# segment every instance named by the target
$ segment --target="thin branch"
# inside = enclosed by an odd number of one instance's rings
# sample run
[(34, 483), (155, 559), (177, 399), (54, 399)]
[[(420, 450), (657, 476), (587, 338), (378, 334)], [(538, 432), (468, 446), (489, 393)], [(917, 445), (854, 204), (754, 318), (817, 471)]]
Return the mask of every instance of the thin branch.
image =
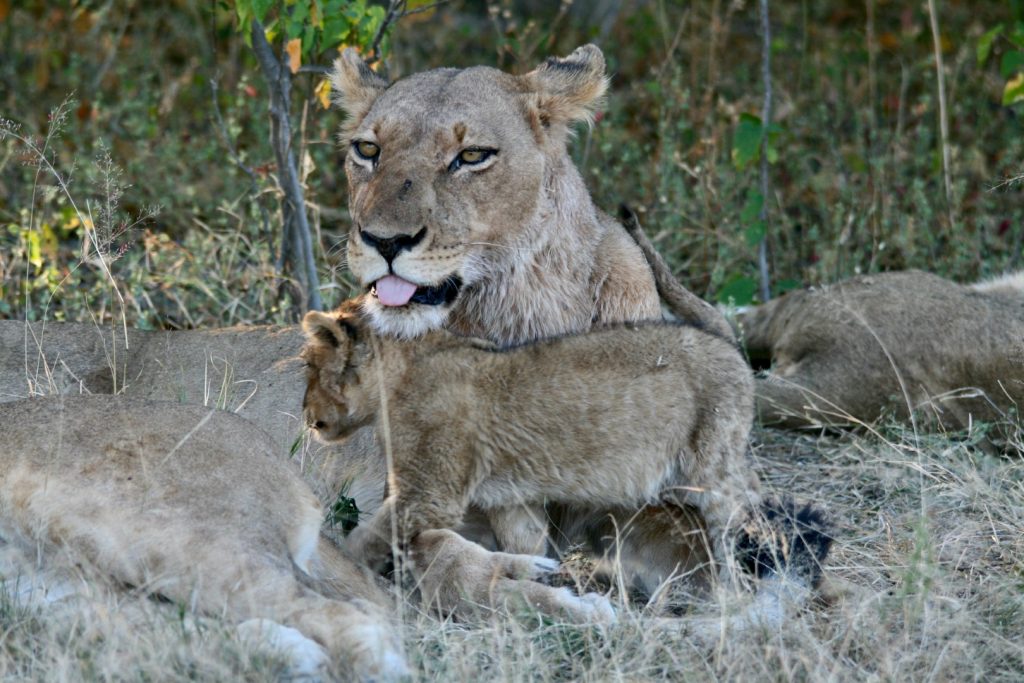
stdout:
[(389, 27), (404, 15), (406, 10), (407, 0), (390, 0), (385, 18), (382, 22), (377, 31), (371, 44), (370, 56), (365, 61), (369, 64), (373, 64), (380, 60), (380, 46)]
[(769, 16), (769, 0), (760, 0), (760, 8), (762, 31), (762, 76), (764, 88), (764, 99), (762, 111), (762, 131), (760, 167), (762, 201), (759, 218), (765, 231), (758, 248), (758, 264), (760, 275), (761, 302), (767, 302), (771, 295), (767, 250), (769, 193), (770, 189), (768, 159), (769, 137), (769, 127), (771, 123), (772, 109), (771, 48), (771, 36)]
[(271, 142), (275, 152), (278, 170), (278, 182), (284, 195), (282, 209), (285, 234), (282, 240), (282, 254), (290, 241), (291, 256), (296, 260), (295, 270), (306, 289), (306, 307), (311, 310), (322, 310), (323, 306), (319, 290), (319, 282), (313, 253), (311, 236), (303, 192), (299, 181), (294, 151), (291, 145), (292, 136), (289, 111), (290, 100), (291, 74), (283, 59), (279, 60), (266, 38), (265, 31), (261, 23), (253, 20), (251, 33), (253, 49), (270, 89)]
[(448, 3), (451, 0), (437, 0), (437, 1), (428, 5), (408, 10), (403, 11), (399, 18), (399, 19), (418, 14), (430, 11)]
[(936, 65), (936, 74), (939, 104), (939, 117), (942, 151), (944, 184), (946, 200), (952, 229), (952, 213), (953, 199), (951, 177), (951, 151), (949, 142), (948, 115), (944, 78), (944, 68), (941, 47), (941, 42), (935, 0), (928, 0), (927, 4), (929, 13)]
[(998, 183), (990, 187), (987, 191), (991, 192), (1006, 187), (1021, 183), (1024, 183), (1024, 173), (1021, 174), (1014, 177), (1004, 179)]
[(299, 67), (297, 73), (311, 73), (319, 75), (330, 75), (332, 68), (324, 65), (305, 64)]

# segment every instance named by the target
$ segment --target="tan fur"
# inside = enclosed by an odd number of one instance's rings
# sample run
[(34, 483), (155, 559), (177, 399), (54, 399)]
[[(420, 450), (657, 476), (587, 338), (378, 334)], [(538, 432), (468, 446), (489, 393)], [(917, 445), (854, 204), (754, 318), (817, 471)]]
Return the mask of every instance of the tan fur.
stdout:
[[(451, 306), (410, 305), (384, 308), (373, 296), (366, 298), (367, 310), (380, 332), (410, 337), (445, 324), (460, 332), (506, 343), (586, 330), (593, 322), (656, 318), (660, 315), (654, 283), (641, 255), (618, 223), (596, 209), (565, 149), (571, 123), (588, 120), (606, 87), (603, 54), (588, 44), (563, 59), (551, 59), (524, 76), (513, 76), (490, 68), (442, 69), (413, 75), (386, 87), (349, 52), (336, 62), (333, 83), (349, 116), (342, 133), (342, 142), (367, 141), (380, 146), (379, 160), (373, 165), (351, 150), (346, 161), (353, 224), (348, 245), (349, 268), (365, 288), (390, 271), (381, 253), (360, 236), (363, 231), (379, 237), (411, 236), (424, 228), (426, 236), (417, 244), (396, 254), (390, 272), (419, 285), (434, 286), (455, 275), (463, 280), (462, 292)], [(496, 152), (486, 163), (450, 170), (451, 161), (466, 148), (486, 148)]]
[(253, 326), (197, 331), (148, 331), (69, 323), (29, 323), (0, 320), (0, 402), (39, 395), (116, 393), (128, 395), (140, 400), (163, 400), (210, 406), (232, 411), (261, 425), (272, 436), (281, 451), (287, 451), (299, 437), (303, 428), (298, 414), (303, 389), (298, 354), (304, 338), (297, 327)]
[(917, 427), (962, 429), (980, 421), (998, 423), (994, 434), (1009, 436), (1016, 430), (1017, 416), (1024, 403), (1024, 279), (1019, 273), (985, 284), (963, 286), (924, 272), (908, 271), (857, 277), (834, 285), (788, 294), (752, 310), (741, 318), (742, 335), (752, 358), (771, 360), (771, 372), (757, 380), (757, 407), (764, 423), (792, 427), (814, 424), (838, 425), (873, 422), (887, 413), (906, 420), (913, 414)]
[(680, 319), (705, 328), (726, 339), (735, 340), (735, 334), (723, 315), (713, 306), (698, 297), (680, 284), (664, 259), (644, 232), (635, 213), (624, 205), (622, 213), (624, 227), (640, 248), (651, 267), (659, 294), (673, 315)]
[(203, 613), (225, 616), (236, 622), (262, 618), (289, 625), (326, 648), (337, 664), (364, 679), (393, 679), (406, 673), (393, 623), (386, 616), (387, 597), (366, 574), (319, 535), (321, 509), (315, 496), (291, 468), (276, 457), (272, 440), (257, 427), (233, 415), (197, 406), (141, 402), (121, 397), (95, 396), (24, 400), (0, 404), (0, 421), (4, 426), (4, 446), (0, 451), (0, 539), (27, 544), (45, 557), (70, 554), (75, 562), (90, 565), (119, 583), (157, 594)]
[[(311, 340), (302, 353), (309, 365), (304, 412), (323, 437), (336, 440), (371, 422), (389, 447), (393, 467), (385, 506), (352, 533), (347, 547), (371, 563), (389, 551), (394, 517), (401, 543), (426, 530), (458, 526), (471, 503), (487, 511), (520, 510), (549, 501), (570, 505), (636, 506), (663, 501), (696, 505), (706, 522), (721, 566), (726, 566), (726, 529), (744, 522), (759, 507), (759, 482), (746, 461), (747, 438), (753, 416), (752, 377), (742, 357), (729, 341), (687, 325), (650, 323), (616, 326), (507, 349), (437, 330), (409, 343), (375, 336), (366, 325), (354, 300), (332, 314), (308, 313), (303, 323)], [(500, 544), (508, 548), (518, 542), (498, 530)], [(543, 535), (543, 526), (529, 526)], [(542, 547), (536, 539), (528, 547)]]
[[(298, 354), (304, 339), (300, 329), (262, 326), (203, 331), (158, 332), (113, 330), (84, 324), (59, 323), (35, 324), (0, 320), (0, 402), (31, 396), (59, 394), (119, 393), (142, 406), (155, 399), (230, 409), (266, 430), (279, 458), (289, 453), (301, 433), (298, 419), (305, 383)], [(531, 605), (548, 613), (580, 621), (592, 619), (595, 604), (527, 580), (556, 568), (556, 564), (542, 558), (490, 555), (462, 538), (446, 538), (429, 546), (442, 554), (435, 558), (420, 554), (419, 561), (425, 567), (437, 567), (449, 580), (433, 580), (430, 572), (425, 573), (423, 594), (433, 603), (444, 605), (446, 612), (460, 613), (483, 606), (501, 607), (513, 594), (529, 595)], [(311, 442), (296, 454), (302, 473), (326, 507), (332, 505), (340, 493), (354, 499), (357, 509), (369, 513), (377, 509), (384, 497), (386, 471), (380, 464), (380, 451), (373, 430), (361, 430), (341, 446)], [(460, 572), (466, 577), (460, 582), (449, 578)], [(222, 448), (226, 449), (232, 435), (225, 435)], [(535, 567), (531, 572), (519, 573), (524, 566)], [(249, 444), (244, 437), (237, 444)]]
[[(210, 330), (148, 331), (72, 323), (0, 321), (0, 402), (58, 394), (121, 394), (140, 400), (159, 400), (210, 406), (231, 411), (261, 426), (273, 439), (279, 454), (290, 453), (303, 434), (300, 412), (305, 383), (298, 354), (305, 339), (298, 327), (242, 326)], [(371, 431), (353, 438), (343, 449), (310, 442), (298, 451), (304, 476), (328, 507), (342, 489), (363, 510), (374, 510), (383, 498), (384, 476), (378, 465), (378, 449)]]
[[(465, 284), (451, 307), (411, 304), (386, 308), (368, 296), (367, 310), (378, 333), (410, 336), (443, 326), (461, 334), (485, 338), (502, 345), (588, 330), (594, 324), (661, 318), (656, 286), (642, 254), (619, 223), (596, 208), (565, 147), (573, 122), (589, 121), (606, 87), (603, 56), (595, 46), (583, 46), (564, 59), (550, 59), (531, 72), (517, 77), (488, 68), (444, 69), (413, 75), (389, 86), (363, 68), (354, 52), (337, 61), (332, 83), (348, 116), (340, 134), (343, 146), (362, 139), (380, 145), (379, 163), (369, 166), (350, 151), (346, 161), (353, 223), (348, 244), (348, 266), (366, 288), (389, 271), (385, 259), (359, 236), (362, 229), (384, 237), (409, 236), (426, 227), (424, 240), (394, 257), (391, 271), (416, 284), (436, 285), (455, 275)], [(691, 527), (666, 539), (665, 528), (676, 528), (688, 516), (648, 507), (642, 514), (596, 504), (589, 510), (552, 505), (546, 510), (558, 527), (560, 544), (587, 544), (593, 552), (624, 558), (650, 590), (681, 568), (705, 558), (691, 543), (676, 544), (671, 538), (690, 538)], [(466, 145), (497, 149), (488, 168), (447, 172), (452, 159)]]

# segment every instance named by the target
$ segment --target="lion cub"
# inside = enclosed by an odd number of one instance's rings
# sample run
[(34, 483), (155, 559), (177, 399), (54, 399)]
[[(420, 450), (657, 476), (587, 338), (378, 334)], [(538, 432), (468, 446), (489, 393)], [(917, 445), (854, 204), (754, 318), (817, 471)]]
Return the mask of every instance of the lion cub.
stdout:
[(350, 301), (331, 314), (311, 312), (302, 321), (309, 339), (302, 353), (309, 366), (304, 408), (307, 421), (327, 440), (340, 439), (363, 425), (374, 424), (392, 459), (389, 494), (382, 509), (350, 535), (350, 550), (372, 564), (387, 557), (395, 522), (401, 544), (425, 530), (457, 526), (470, 503), (499, 515), (550, 502), (587, 506), (638, 505), (668, 500), (697, 506), (706, 520), (716, 559), (726, 565), (727, 529), (747, 522), (760, 505), (759, 482), (745, 456), (753, 414), (753, 381), (745, 361), (730, 341), (690, 326), (662, 323), (626, 324), (509, 348), (436, 330), (410, 342), (374, 336), (358, 311), (358, 302)]

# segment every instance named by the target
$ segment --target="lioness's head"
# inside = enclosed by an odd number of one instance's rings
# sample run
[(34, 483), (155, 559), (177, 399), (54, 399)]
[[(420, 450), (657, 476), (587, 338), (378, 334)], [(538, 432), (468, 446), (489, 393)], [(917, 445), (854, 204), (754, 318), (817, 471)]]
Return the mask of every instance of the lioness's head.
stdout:
[(306, 424), (317, 432), (322, 439), (329, 441), (341, 439), (372, 420), (372, 413), (364, 410), (358, 372), (361, 366), (366, 363), (370, 355), (365, 341), (369, 333), (358, 310), (359, 306), (357, 299), (343, 302), (339, 309), (329, 313), (314, 311), (307, 313), (301, 324), (308, 340), (300, 354), (307, 367), (307, 386), (303, 401), (303, 413)]
[(348, 265), (369, 293), (363, 307), (375, 329), (391, 336), (410, 337), (442, 326), (463, 289), (483, 280), (513, 258), (515, 249), (529, 249), (529, 227), (553, 211), (543, 197), (560, 191), (549, 168), (567, 162), (566, 139), (571, 123), (589, 119), (606, 86), (604, 57), (597, 47), (587, 44), (563, 59), (552, 58), (520, 77), (489, 68), (442, 69), (416, 74), (389, 85), (371, 71), (351, 48), (336, 61), (331, 83), (338, 103), (350, 115), (342, 129), (352, 226), (348, 244)]

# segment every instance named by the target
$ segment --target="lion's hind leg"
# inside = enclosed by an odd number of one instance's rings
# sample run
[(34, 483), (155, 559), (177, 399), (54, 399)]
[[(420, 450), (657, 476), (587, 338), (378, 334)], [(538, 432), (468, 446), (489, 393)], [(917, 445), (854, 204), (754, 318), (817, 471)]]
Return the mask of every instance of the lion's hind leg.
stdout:
[[(813, 427), (849, 428), (876, 420), (880, 415), (890, 396), (902, 394), (898, 373), (886, 365), (880, 369), (874, 366), (855, 370), (842, 360), (840, 348), (836, 347), (829, 353), (815, 353), (796, 362), (781, 364), (772, 372), (762, 374), (755, 379), (755, 396), (757, 416), (761, 425), (791, 429)], [(898, 402), (892, 407), (901, 408)]]

